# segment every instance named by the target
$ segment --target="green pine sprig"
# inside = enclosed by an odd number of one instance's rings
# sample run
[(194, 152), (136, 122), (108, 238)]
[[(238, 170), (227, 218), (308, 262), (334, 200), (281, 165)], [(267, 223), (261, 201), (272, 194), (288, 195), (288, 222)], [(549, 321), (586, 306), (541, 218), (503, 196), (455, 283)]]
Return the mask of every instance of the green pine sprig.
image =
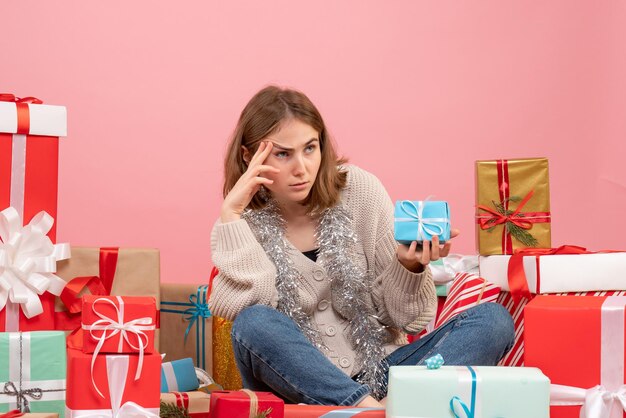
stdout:
[(162, 418), (188, 418), (190, 417), (186, 408), (179, 407), (172, 403), (168, 403), (161, 401), (160, 404), (160, 412), (159, 416)]
[[(526, 230), (509, 221), (507, 221), (504, 226), (506, 232), (511, 234), (511, 236), (527, 247), (535, 247), (539, 244), (536, 238)], [(497, 212), (506, 216), (510, 216), (515, 212), (512, 210), (505, 210), (504, 203), (509, 201), (512, 202), (518, 202), (522, 200), (519, 196), (512, 196), (502, 202), (491, 201), (493, 204)], [(495, 229), (496, 225), (494, 225), (486, 230), (489, 232)], [(520, 213), (515, 216), (522, 218), (525, 216)], [(491, 224), (496, 220), (490, 220)]]

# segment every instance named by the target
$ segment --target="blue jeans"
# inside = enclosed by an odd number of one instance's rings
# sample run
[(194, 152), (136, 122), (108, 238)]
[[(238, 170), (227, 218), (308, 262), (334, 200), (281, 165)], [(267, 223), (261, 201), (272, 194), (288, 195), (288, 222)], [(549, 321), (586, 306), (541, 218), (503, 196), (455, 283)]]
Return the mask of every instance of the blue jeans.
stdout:
[[(242, 310), (234, 321), (231, 334), (236, 362), (242, 377), (244, 387), (256, 391), (272, 391), (288, 402), (297, 403), (352, 406), (357, 404), (370, 393), (369, 387), (358, 383), (339, 369), (308, 341), (290, 318), (274, 309), (264, 305), (255, 305)], [(500, 305), (493, 303), (483, 303), (459, 314), (434, 331), (414, 342), (400, 347), (386, 357), (387, 365), (421, 365), (426, 358), (438, 353), (442, 355), (447, 365), (495, 365), (512, 347), (514, 339), (514, 327), (510, 314)]]

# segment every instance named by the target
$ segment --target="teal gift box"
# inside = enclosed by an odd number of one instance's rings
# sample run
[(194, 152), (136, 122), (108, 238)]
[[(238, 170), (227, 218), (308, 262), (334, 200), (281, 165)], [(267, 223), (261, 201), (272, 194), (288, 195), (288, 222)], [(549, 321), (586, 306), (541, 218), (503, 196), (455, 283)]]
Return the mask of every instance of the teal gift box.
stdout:
[(429, 369), (425, 366), (391, 366), (389, 374), (389, 382), (386, 408), (387, 418), (407, 418), (411, 417), (428, 418), (464, 417), (483, 418), (549, 418), (550, 380), (537, 368), (525, 367), (459, 366), (444, 366), (437, 369)]
[(60, 331), (38, 331), (34, 332), (0, 333), (0, 413), (20, 408), (21, 412), (46, 413), (58, 413), (60, 418), (64, 417), (65, 413), (66, 365), (66, 348), (65, 333)]
[(428, 200), (422, 201), (401, 200), (396, 202), (394, 213), (394, 236), (397, 241), (403, 244), (410, 245), (412, 241), (421, 242), (425, 240), (432, 240), (432, 236), (438, 236), (441, 243), (447, 242), (450, 238), (450, 216), (448, 203), (444, 201), (432, 201)]

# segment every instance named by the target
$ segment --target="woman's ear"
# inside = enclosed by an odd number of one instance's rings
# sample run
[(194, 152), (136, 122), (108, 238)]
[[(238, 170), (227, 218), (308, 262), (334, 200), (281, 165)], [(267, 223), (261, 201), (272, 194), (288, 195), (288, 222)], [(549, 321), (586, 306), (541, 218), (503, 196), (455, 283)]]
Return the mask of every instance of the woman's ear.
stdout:
[(242, 145), (241, 147), (243, 159), (243, 161), (246, 166), (250, 163), (251, 157), (249, 150), (244, 146)]

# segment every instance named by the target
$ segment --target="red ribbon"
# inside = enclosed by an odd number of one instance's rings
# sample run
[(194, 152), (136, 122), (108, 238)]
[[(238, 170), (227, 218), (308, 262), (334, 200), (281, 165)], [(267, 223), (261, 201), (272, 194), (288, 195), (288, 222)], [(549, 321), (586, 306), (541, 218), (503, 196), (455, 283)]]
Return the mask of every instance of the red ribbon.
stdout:
[(76, 277), (69, 281), (61, 293), (60, 298), (64, 305), (68, 308), (68, 312), (57, 312), (55, 316), (56, 330), (73, 330), (72, 334), (68, 337), (68, 346), (71, 339), (75, 344), (79, 344), (78, 338), (82, 341), (80, 319), (81, 321), (82, 302), (82, 298), (81, 294), (86, 287), (92, 295), (105, 296), (110, 296), (117, 266), (119, 248), (115, 247), (104, 247), (99, 249), (99, 276), (92, 276)]
[(15, 409), (17, 410), (12, 410), (6, 413), (2, 414), (0, 414), (0, 418), (15, 418), (20, 417), (24, 415), (24, 413), (19, 410)]
[(176, 403), (178, 408), (183, 408), (186, 410), (190, 409), (189, 408), (189, 396), (187, 393), (183, 392), (171, 392), (175, 395), (176, 399)]
[(28, 134), (30, 130), (30, 117), (29, 108), (28, 104), (40, 104), (44, 103), (39, 99), (34, 97), (29, 97), (19, 98), (12, 94), (4, 93), (0, 93), (0, 101), (8, 102), (12, 102), (16, 103), (17, 117), (17, 134)]
[(535, 256), (537, 261), (537, 276), (539, 281), (539, 275), (540, 269), (539, 262), (539, 258), (544, 255), (585, 254), (608, 253), (622, 252), (623, 251), (615, 250), (589, 251), (583, 247), (571, 245), (565, 245), (555, 248), (528, 248), (516, 249), (513, 255), (510, 257), (508, 265), (508, 280), (511, 296), (516, 304), (523, 298), (530, 299), (531, 295), (529, 290), (527, 278), (524, 269), (523, 256)]
[[(508, 222), (510, 222), (523, 229), (531, 229), (533, 223), (541, 223), (550, 222), (550, 212), (521, 212), (521, 210), (532, 197), (535, 190), (530, 190), (520, 203), (514, 212), (509, 215), (502, 214), (493, 209), (483, 205), (478, 205), (477, 208), (489, 213), (491, 215), (485, 215), (477, 216), (477, 222), (483, 230)], [(497, 160), (497, 169), (500, 201), (502, 202), (505, 214), (508, 211), (510, 194), (508, 164), (508, 160)], [(502, 254), (513, 254), (513, 248), (511, 236), (506, 227), (503, 227), (502, 236)]]

